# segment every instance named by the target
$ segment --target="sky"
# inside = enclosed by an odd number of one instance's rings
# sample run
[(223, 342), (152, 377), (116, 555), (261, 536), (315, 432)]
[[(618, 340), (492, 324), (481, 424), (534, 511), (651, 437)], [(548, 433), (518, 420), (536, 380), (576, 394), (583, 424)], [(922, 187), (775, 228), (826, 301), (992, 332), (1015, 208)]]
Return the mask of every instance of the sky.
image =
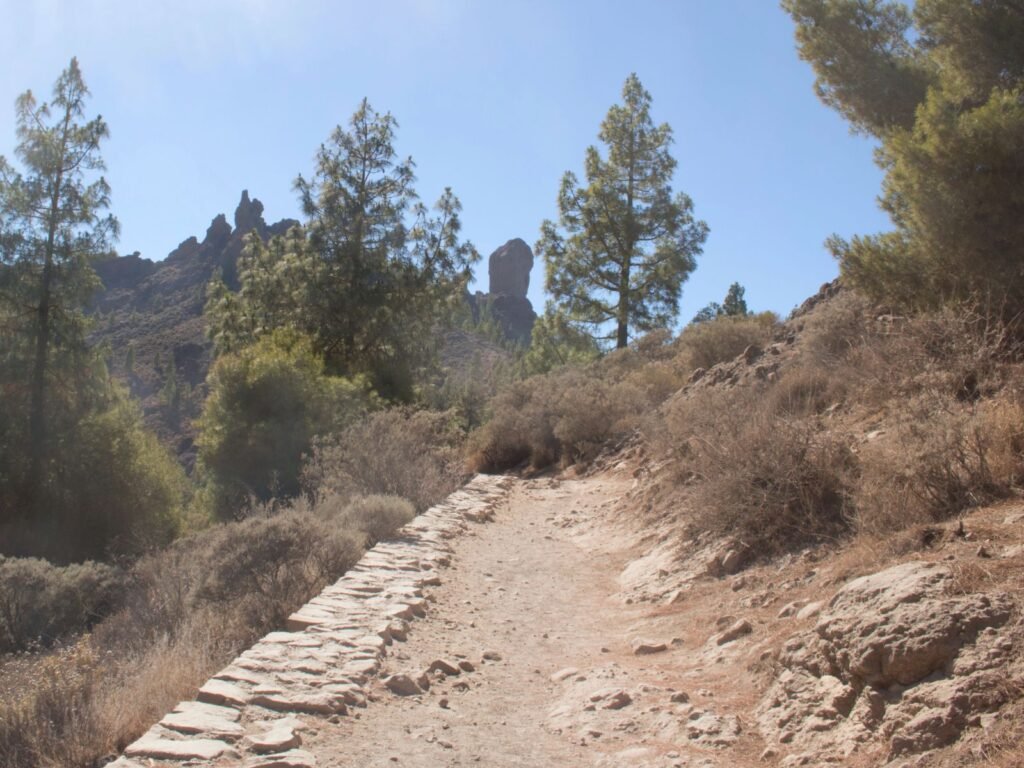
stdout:
[[(535, 243), (542, 220), (557, 217), (556, 197), (561, 176), (569, 169), (581, 176), (584, 154), (632, 71), (652, 95), (652, 117), (674, 128), (675, 189), (692, 196), (696, 216), (709, 224), (710, 236), (683, 293), (679, 318), (685, 323), (706, 303), (722, 299), (733, 280), (745, 286), (749, 308), (786, 314), (839, 271), (822, 243), (830, 235), (870, 234), (889, 227), (876, 202), (882, 175), (872, 162), (872, 145), (816, 99), (811, 70), (795, 53), (792, 22), (774, 0), (378, 0), (4, 0), (0, 0), (0, 153), (11, 159), (15, 143), (14, 100), (28, 88), (43, 99), (72, 56), (77, 56), (92, 96), (89, 115), (102, 114), (111, 132), (102, 149), (112, 190), (112, 210), (122, 225), (118, 251), (161, 260), (188, 236), (203, 234), (216, 213), (232, 214), (244, 188), (264, 203), (266, 221), (301, 217), (292, 184), (298, 174), (310, 175), (316, 150), (336, 125), (346, 123), (363, 97), (398, 120), (397, 150), (417, 162), (417, 192), (429, 204), (449, 185), (463, 203), (463, 233), (483, 253), (475, 289), (486, 290), (486, 255), (514, 236)], [(537, 260), (528, 293), (538, 312), (544, 306), (543, 264)]]

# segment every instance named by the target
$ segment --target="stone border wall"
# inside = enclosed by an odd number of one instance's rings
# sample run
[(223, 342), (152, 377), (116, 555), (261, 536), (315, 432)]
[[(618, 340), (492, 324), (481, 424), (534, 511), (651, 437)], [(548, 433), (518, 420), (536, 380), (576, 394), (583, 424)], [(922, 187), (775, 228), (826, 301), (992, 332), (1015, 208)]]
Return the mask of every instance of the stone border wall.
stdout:
[(314, 756), (300, 748), (303, 730), (311, 726), (310, 716), (331, 718), (344, 715), (350, 707), (366, 706), (368, 681), (377, 673), (390, 643), (405, 640), (411, 620), (424, 616), (429, 606), (423, 588), (441, 584), (441, 569), (449, 565), (452, 552), (451, 540), (466, 531), (470, 523), (488, 522), (497, 503), (504, 498), (511, 481), (504, 477), (481, 475), (401, 529), (396, 537), (376, 545), (345, 575), (288, 618), (287, 631), (271, 632), (207, 681), (199, 690), (195, 701), (182, 702), (134, 743), (109, 768), (139, 768), (204, 761), (257, 768), (312, 768), (316, 763)]

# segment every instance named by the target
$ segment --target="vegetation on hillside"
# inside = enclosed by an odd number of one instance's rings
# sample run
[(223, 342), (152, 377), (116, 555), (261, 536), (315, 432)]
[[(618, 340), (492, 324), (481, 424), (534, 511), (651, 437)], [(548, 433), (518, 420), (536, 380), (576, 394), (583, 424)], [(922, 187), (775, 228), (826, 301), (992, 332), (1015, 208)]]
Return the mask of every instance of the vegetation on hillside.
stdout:
[(1024, 17), (1020, 4), (1003, 0), (918, 0), (913, 5), (881, 0), (783, 0), (783, 6), (796, 21), (799, 53), (815, 68), (817, 95), (851, 122), (852, 128), (878, 138), (877, 163), (886, 172), (881, 202), (896, 229), (884, 234), (830, 239), (829, 245), (850, 281), (874, 297), (912, 307), (933, 307), (945, 301), (968, 299), (984, 303), (990, 313), (1014, 317), (1024, 300), (1024, 277), (1019, 266), (1024, 258), (1024, 204), (1020, 182), (1024, 168)]
[(283, 326), (308, 334), (330, 373), (345, 376), (367, 375), (377, 393), (390, 400), (411, 401), (423, 372), (433, 364), (438, 343), (437, 330), (461, 297), (479, 255), (471, 243), (459, 239), (461, 205), (449, 187), (430, 210), (417, 198), (412, 158), (398, 159), (393, 144), (398, 123), (391, 115), (378, 113), (364, 100), (345, 128), (339, 125), (319, 151), (312, 178), (298, 177), (295, 183), (308, 222), (267, 244), (253, 237), (239, 266), (240, 291), (232, 293), (221, 284), (212, 285), (208, 312), (212, 336), (220, 350), (235, 349)]
[[(725, 538), (760, 558), (862, 537), (885, 546), (924, 546), (928, 526), (1019, 490), (1024, 472), (1024, 364), (1020, 343), (1022, 211), (1024, 16), (1011, 2), (920, 0), (912, 7), (883, 0), (783, 0), (795, 21), (800, 55), (815, 67), (817, 94), (861, 131), (876, 137), (892, 233), (829, 242), (842, 268), (841, 281), (784, 322), (772, 312), (751, 313), (739, 281), (675, 334), (681, 289), (709, 232), (686, 195), (672, 193), (671, 129), (651, 120), (651, 98), (633, 74), (600, 128), (606, 151), (587, 149), (584, 184), (569, 172), (562, 178), (558, 223), (543, 222), (538, 249), (546, 261), (550, 301), (525, 349), (503, 341), (486, 310), (469, 322), (462, 304), (476, 250), (460, 236), (460, 202), (447, 188), (432, 209), (418, 201), (412, 161), (395, 154), (395, 119), (364, 102), (318, 151), (312, 174), (295, 181), (306, 221), (266, 240), (250, 235), (236, 271), (209, 285), (206, 317), (217, 358), (202, 389), (197, 472), (188, 479), (143, 424), (137, 403), (107, 372), (111, 353), (133, 369), (135, 350), (90, 348), (84, 310), (96, 283), (91, 264), (108, 255), (117, 230), (99, 151), (107, 125), (84, 117), (88, 92), (73, 59), (46, 105), (27, 93), (17, 101), (18, 167), (0, 157), (0, 588), (0, 652), (36, 652), (0, 660), (0, 764), (84, 766), (119, 748), (215, 669), (349, 567), (364, 550), (458, 487), (470, 471), (527, 471), (588, 464), (628, 443), (639, 446), (650, 474), (643, 513), (679, 515), (681, 532), (695, 547)], [(490, 339), (446, 374), (437, 360), (442, 340), (455, 333)], [(163, 381), (164, 408), (186, 420), (191, 396), (172, 363)]]
[(110, 378), (100, 352), (88, 346), (84, 308), (96, 284), (91, 262), (106, 252), (118, 229), (117, 220), (108, 214), (111, 190), (99, 172), (104, 168), (99, 149), (109, 130), (100, 118), (84, 120), (89, 92), (74, 58), (56, 81), (50, 102), (39, 102), (29, 90), (17, 99), (17, 158), (20, 169), (0, 156), (0, 411), (0, 554), (43, 555), (62, 562), (135, 553), (168, 542), (176, 532), (185, 489), (180, 470), (142, 426), (137, 407)]

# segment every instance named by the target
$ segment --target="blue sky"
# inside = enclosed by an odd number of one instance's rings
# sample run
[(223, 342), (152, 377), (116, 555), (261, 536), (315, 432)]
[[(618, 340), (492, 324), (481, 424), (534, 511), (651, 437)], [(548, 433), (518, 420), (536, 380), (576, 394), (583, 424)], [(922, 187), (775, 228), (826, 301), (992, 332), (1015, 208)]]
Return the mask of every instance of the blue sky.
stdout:
[[(514, 236), (534, 244), (542, 219), (555, 217), (558, 183), (565, 170), (581, 171), (583, 155), (630, 72), (636, 72), (653, 97), (653, 118), (675, 129), (676, 189), (687, 192), (712, 230), (697, 270), (684, 288), (680, 319), (686, 321), (705, 303), (722, 298), (732, 280), (744, 283), (750, 307), (786, 313), (838, 272), (822, 244), (827, 235), (877, 232), (888, 226), (875, 201), (882, 177), (871, 161), (872, 146), (815, 99), (810, 68), (796, 57), (792, 24), (773, 0), (435, 0), (297, 0), (288, 3), (269, 0), (0, 0), (0, 153), (10, 157), (15, 141), (13, 101), (27, 87), (43, 97), (72, 55), (77, 55), (92, 94), (92, 112), (104, 115), (112, 135), (103, 149), (122, 235), (118, 250), (160, 260), (188, 235), (202, 235), (215, 213), (232, 213), (243, 187), (264, 202), (267, 221), (299, 216), (291, 181), (311, 169), (314, 152), (336, 124), (345, 122), (363, 97), (399, 120), (398, 150), (417, 161), (418, 192), (430, 203), (449, 185), (463, 202), (464, 233), (484, 255)], [(543, 268), (535, 265), (529, 294), (538, 310), (543, 304)], [(486, 284), (486, 260), (478, 269)]]

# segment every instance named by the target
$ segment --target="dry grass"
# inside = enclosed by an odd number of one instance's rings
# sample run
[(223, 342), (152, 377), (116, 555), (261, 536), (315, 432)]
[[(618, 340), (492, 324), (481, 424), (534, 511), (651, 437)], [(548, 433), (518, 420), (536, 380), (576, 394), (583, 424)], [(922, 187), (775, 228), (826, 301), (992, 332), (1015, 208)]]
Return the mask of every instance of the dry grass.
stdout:
[(409, 500), (418, 513), (441, 501), (466, 480), (460, 448), (462, 436), (452, 423), (449, 414), (397, 408), (374, 413), (345, 430), (339, 436), (319, 442), (303, 473), (303, 487), (310, 496), (334, 496), (344, 501), (358, 496), (377, 495), (397, 496)]
[(690, 506), (696, 510), (692, 525), (715, 535), (736, 537), (753, 552), (768, 555), (814, 543), (832, 541), (846, 533), (849, 523), (848, 477), (854, 460), (847, 441), (812, 418), (780, 415), (776, 403), (757, 390), (704, 391), (692, 397), (677, 400), (665, 409), (664, 426), (657, 438), (662, 448), (676, 459), (675, 479), (689, 485)]
[[(189, 697), (206, 678), (271, 629), (278, 628), (289, 613), (347, 570), (359, 557), (367, 532), (349, 530), (350, 518), (327, 519), (299, 510), (285, 510), (276, 514), (223, 525), (176, 543), (164, 552), (144, 558), (134, 566), (123, 607), (71, 645), (14, 664), (24, 685), (4, 688), (0, 704), (0, 764), (6, 768), (93, 767), (102, 758), (120, 750), (181, 699)], [(389, 524), (375, 528), (376, 535), (384, 535)]]

